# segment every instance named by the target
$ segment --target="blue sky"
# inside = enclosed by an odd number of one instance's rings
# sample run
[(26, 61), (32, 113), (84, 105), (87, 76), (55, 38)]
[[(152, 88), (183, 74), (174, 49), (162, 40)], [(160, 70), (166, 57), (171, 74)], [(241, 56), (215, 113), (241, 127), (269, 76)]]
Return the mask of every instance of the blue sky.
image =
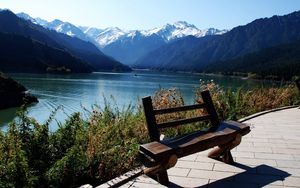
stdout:
[(300, 10), (300, 0), (0, 0), (0, 9), (6, 8), (11, 9), (14, 13), (24, 12), (29, 14), (34, 17), (40, 17), (50, 21), (56, 18), (70, 22), (76, 25), (93, 26), (100, 28), (115, 26), (125, 29), (148, 29), (160, 26), (177, 21), (186, 21), (195, 25), (201, 29), (212, 27), (223, 29), (229, 29), (239, 25), (244, 25), (258, 18), (267, 17), (274, 15), (283, 15), (295, 11)]

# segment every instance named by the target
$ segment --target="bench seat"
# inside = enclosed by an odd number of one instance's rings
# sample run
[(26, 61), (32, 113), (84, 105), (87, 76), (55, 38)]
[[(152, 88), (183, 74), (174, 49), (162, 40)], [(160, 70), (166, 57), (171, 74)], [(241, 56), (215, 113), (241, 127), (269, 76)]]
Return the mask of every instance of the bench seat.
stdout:
[(156, 141), (141, 145), (139, 150), (151, 158), (156, 161), (161, 161), (166, 158), (174, 154), (179, 158), (198, 152), (206, 150), (213, 147), (223, 145), (228, 143), (236, 138), (237, 134), (245, 135), (250, 132), (249, 126), (245, 124), (233, 121), (223, 121), (220, 125), (217, 130), (213, 132), (199, 131), (194, 132), (189, 134), (178, 137), (165, 140), (158, 142)]

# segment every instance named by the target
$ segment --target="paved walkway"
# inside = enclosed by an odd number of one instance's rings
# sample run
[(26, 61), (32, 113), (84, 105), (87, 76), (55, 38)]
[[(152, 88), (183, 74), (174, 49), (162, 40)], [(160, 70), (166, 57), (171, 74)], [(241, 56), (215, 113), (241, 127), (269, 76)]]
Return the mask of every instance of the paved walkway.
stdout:
[[(236, 163), (234, 166), (225, 164), (206, 157), (208, 151), (197, 153), (184, 158), (179, 159), (175, 167), (168, 170), (169, 178), (171, 183), (169, 187), (237, 187), (241, 188), (256, 187), (268, 187), (272, 188), (285, 187), (300, 187), (300, 109), (293, 108), (290, 109), (274, 112), (260, 116), (245, 122), (251, 125), (251, 131), (247, 136), (243, 137), (242, 143), (238, 147), (233, 150), (232, 154)], [(122, 186), (124, 187), (164, 187), (146, 176), (141, 176)]]

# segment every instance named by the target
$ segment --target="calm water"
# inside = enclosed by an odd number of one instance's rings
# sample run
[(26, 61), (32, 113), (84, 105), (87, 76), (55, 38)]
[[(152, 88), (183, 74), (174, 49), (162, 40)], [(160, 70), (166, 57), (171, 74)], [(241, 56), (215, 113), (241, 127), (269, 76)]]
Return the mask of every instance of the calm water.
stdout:
[[(33, 74), (11, 74), (9, 75), (18, 81), (31, 91), (31, 93), (37, 96), (40, 102), (34, 105), (29, 108), (29, 115), (35, 118), (42, 123), (47, 119), (51, 112), (59, 106), (63, 106), (56, 115), (56, 120), (62, 121), (70, 114), (77, 111), (84, 112), (83, 107), (89, 109), (94, 103), (103, 107), (104, 101), (104, 97), (111, 102), (112, 95), (116, 104), (121, 108), (129, 104), (136, 105), (140, 97), (151, 95), (161, 87), (166, 88), (176, 87), (180, 89), (185, 99), (186, 103), (192, 103), (194, 98), (194, 90), (199, 84), (200, 79), (207, 81), (212, 80), (223, 87), (227, 88), (250, 87), (261, 86), (261, 82), (250, 80), (243, 80), (239, 78), (233, 78), (222, 76), (214, 76), (190, 74), (184, 73), (180, 74), (176, 73), (137, 72), (136, 72), (131, 73), (99, 73), (85, 74), (63, 75)], [(15, 116), (16, 108), (15, 108), (0, 111), (0, 125), (5, 131), (8, 122), (12, 121)], [(52, 123), (51, 130), (56, 130), (56, 123)]]

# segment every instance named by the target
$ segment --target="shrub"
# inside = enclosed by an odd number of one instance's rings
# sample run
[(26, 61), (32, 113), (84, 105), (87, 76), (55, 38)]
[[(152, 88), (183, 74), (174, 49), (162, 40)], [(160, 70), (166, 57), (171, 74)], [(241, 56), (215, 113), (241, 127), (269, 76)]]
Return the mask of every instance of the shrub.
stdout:
[[(28, 117), (26, 110), (22, 109), (18, 114), (18, 118), (10, 124), (7, 132), (0, 132), (0, 187), (73, 187), (88, 183), (96, 185), (120, 175), (140, 164), (137, 158), (139, 145), (149, 141), (145, 120), (141, 106), (135, 107), (130, 105), (120, 110), (116, 104), (110, 104), (106, 102), (103, 108), (95, 105), (87, 120), (81, 117), (80, 113), (74, 113), (54, 132), (50, 132), (48, 127), (56, 112), (54, 111), (43, 125)], [(201, 102), (200, 91), (209, 88), (220, 119), (238, 119), (256, 112), (287, 105), (299, 104), (299, 95), (295, 87), (289, 85), (279, 88), (258, 88), (251, 90), (239, 89), (235, 91), (231, 90), (224, 90), (212, 82), (206, 84), (202, 83), (195, 93), (195, 103)], [(155, 109), (185, 105), (179, 89), (160, 89), (153, 98)], [(162, 131), (167, 135), (176, 135), (207, 127), (207, 124), (195, 124), (181, 128), (176, 128), (170, 131)], [(189, 116), (206, 113), (202, 110), (176, 113), (158, 117), (159, 123), (169, 118), (178, 119)]]

